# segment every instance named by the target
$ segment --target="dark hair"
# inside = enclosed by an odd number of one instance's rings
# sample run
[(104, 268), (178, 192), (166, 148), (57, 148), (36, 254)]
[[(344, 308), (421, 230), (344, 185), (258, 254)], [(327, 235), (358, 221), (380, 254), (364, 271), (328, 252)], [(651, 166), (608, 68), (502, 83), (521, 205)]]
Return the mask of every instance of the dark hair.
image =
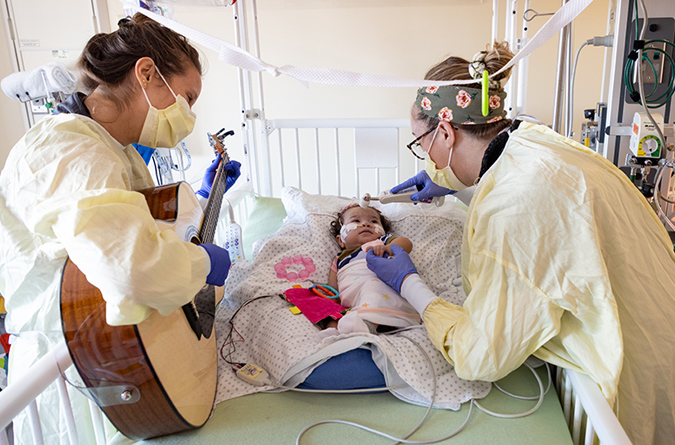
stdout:
[[(469, 70), (470, 62), (460, 57), (451, 56), (429, 69), (425, 76), (425, 80), (434, 80), (445, 81), (470, 79)], [(491, 49), (485, 52), (484, 62), (488, 73), (492, 74), (498, 71), (510, 61), (514, 56), (506, 42), (495, 42)], [(478, 125), (460, 125), (461, 130), (477, 139), (492, 140), (502, 130), (510, 126), (512, 120), (504, 119), (493, 123)], [(440, 122), (438, 118), (429, 116), (421, 111), (417, 106), (415, 112), (415, 119), (423, 123), (429, 129), (437, 127)], [(510, 68), (492, 79), (505, 83), (512, 72)]]
[[(358, 206), (358, 204), (352, 204), (336, 214), (335, 218), (330, 224), (330, 232), (334, 239), (338, 236), (343, 225), (343, 217), (346, 212), (351, 209)], [(386, 233), (390, 232), (391, 228), (391, 225), (387, 218), (378, 211), (377, 212), (379, 216), (381, 224)]]
[[(78, 61), (81, 86), (85, 94), (89, 94), (97, 88), (101, 86), (101, 93), (123, 108), (132, 95), (134, 86), (130, 84), (128, 88), (118, 88), (126, 82), (138, 59), (148, 57), (154, 61), (159, 70), (167, 79), (175, 75), (182, 74), (191, 63), (202, 76), (202, 67), (197, 50), (188, 42), (187, 38), (160, 24), (140, 13), (136, 13), (133, 17), (124, 18), (118, 22), (118, 31), (96, 34), (89, 40)], [(115, 95), (111, 92), (115, 87)]]

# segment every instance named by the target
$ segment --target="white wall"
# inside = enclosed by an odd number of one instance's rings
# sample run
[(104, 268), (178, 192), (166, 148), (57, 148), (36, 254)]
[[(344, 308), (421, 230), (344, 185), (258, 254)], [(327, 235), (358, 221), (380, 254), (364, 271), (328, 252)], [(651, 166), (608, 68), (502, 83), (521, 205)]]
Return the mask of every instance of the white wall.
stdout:
[[(491, 35), (492, 1), (426, 1), (422, 2), (400, 1), (360, 2), (377, 6), (340, 7), (343, 1), (324, 1), (318, 3), (334, 5), (331, 9), (312, 8), (312, 0), (297, 1), (259, 0), (259, 18), (262, 36), (262, 58), (276, 65), (288, 64), (340, 69), (410, 78), (422, 78), (428, 68), (448, 55), (457, 55), (469, 59), (489, 43)], [(406, 117), (416, 89), (369, 89), (312, 85), (308, 90), (292, 80), (266, 76), (268, 116), (337, 117)], [(555, 36), (530, 57), (530, 67), (527, 111), (546, 122), (551, 121), (558, 40)], [(576, 85), (577, 123), (582, 115), (582, 108), (593, 108), (600, 97), (603, 49), (587, 48), (582, 51)], [(606, 34), (607, 0), (596, 0), (576, 19), (574, 50), (589, 37)], [(561, 0), (533, 0), (531, 6), (541, 12), (555, 12), (561, 5)], [(533, 36), (549, 17), (539, 17), (530, 22), (529, 37)], [(505, 9), (503, 0), (498, 35), (503, 38)], [(283, 7), (284, 3), (306, 6)]]
[[(301, 67), (331, 68), (409, 78), (422, 78), (428, 68), (450, 54), (469, 58), (488, 44), (491, 36), (492, 1), (486, 0), (369, 0), (258, 0), (258, 14), (262, 59), (277, 66), (289, 64)], [(415, 95), (415, 88), (373, 88), (312, 85), (308, 88), (289, 78), (274, 78), (263, 72), (266, 118), (347, 118), (406, 118)], [(204, 134), (225, 127), (239, 129), (241, 116), (236, 69), (218, 60), (217, 53), (201, 48), (207, 63), (202, 94), (194, 109), (198, 116), (197, 127), (187, 141), (194, 158), (193, 166), (188, 173), (188, 180), (197, 181), (212, 156)], [(530, 67), (527, 112), (546, 122), (551, 122), (554, 92), (557, 44), (557, 35), (530, 57)], [(581, 55), (576, 84), (575, 117), (577, 132), (585, 108), (593, 108), (600, 98), (603, 49), (586, 47)], [(174, 6), (178, 21), (234, 44), (233, 11), (230, 7)], [(574, 50), (586, 39), (606, 33), (608, 0), (595, 0), (576, 20)], [(0, 146), (0, 161), (4, 161), (11, 143), (18, 139), (17, 103), (3, 96), (0, 100), (0, 132), (7, 135)], [(555, 12), (561, 5), (561, 0), (532, 0), (532, 7), (540, 12)], [(108, 10), (113, 30), (123, 13), (119, 0), (108, 0)], [(228, 144), (233, 158), (244, 158), (238, 134)], [(530, 38), (545, 23), (547, 16), (530, 21)], [(7, 42), (0, 42), (3, 74), (8, 66)], [(500, 18), (500, 37), (504, 31), (503, 18)], [(60, 28), (58, 32), (67, 32), (67, 28)]]

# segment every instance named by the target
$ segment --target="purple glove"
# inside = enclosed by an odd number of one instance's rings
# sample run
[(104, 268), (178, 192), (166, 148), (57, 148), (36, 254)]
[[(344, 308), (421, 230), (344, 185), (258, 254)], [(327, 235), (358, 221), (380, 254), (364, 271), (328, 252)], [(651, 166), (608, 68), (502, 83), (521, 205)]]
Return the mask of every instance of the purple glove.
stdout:
[[(219, 155), (206, 170), (202, 181), (201, 188), (197, 191), (195, 193), (205, 198), (209, 197), (213, 184), (218, 166), (222, 158)], [(225, 191), (229, 190), (240, 175), (240, 168), (241, 164), (237, 161), (229, 161), (223, 166), (224, 170), (227, 174)]]
[(212, 285), (219, 286), (223, 286), (228, 275), (231, 263), (228, 251), (214, 244), (205, 243), (198, 245), (205, 249), (209, 256), (211, 265), (210, 273), (208, 275), (206, 279), (206, 283)]
[(417, 270), (406, 251), (401, 247), (392, 243), (390, 246), (394, 255), (387, 257), (380, 257), (374, 254), (372, 249), (367, 252), (366, 258), (368, 268), (376, 274), (378, 278), (384, 282), (396, 291), (400, 293), (400, 288), (405, 277), (410, 274), (417, 273)]
[(394, 194), (413, 186), (424, 186), (421, 190), (411, 196), (411, 200), (418, 201), (430, 200), (430, 199), (456, 193), (456, 191), (435, 184), (428, 175), (424, 169), (416, 175), (404, 182), (394, 187), (390, 191)]

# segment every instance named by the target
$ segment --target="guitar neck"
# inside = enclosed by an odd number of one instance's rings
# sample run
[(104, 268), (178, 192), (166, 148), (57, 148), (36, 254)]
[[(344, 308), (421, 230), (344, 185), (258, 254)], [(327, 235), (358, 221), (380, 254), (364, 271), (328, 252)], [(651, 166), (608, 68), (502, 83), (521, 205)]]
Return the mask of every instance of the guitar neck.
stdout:
[(212, 243), (213, 241), (223, 199), (227, 183), (227, 174), (224, 168), (224, 164), (230, 160), (226, 152), (223, 152), (223, 159), (219, 165), (216, 174), (208, 200), (205, 207), (203, 221), (199, 233), (199, 238), (202, 243)]

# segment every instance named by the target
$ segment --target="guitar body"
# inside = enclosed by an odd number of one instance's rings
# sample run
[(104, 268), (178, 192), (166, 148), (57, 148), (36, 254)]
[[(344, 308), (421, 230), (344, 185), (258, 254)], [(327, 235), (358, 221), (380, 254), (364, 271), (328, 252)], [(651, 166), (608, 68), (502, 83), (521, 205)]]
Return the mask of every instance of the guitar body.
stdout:
[[(106, 304), (99, 290), (88, 282), (83, 273), (68, 259), (63, 272), (61, 291), (61, 316), (66, 342), (74, 364), (90, 393), (115, 427), (127, 437), (138, 440), (160, 436), (200, 427), (208, 420), (215, 400), (217, 377), (217, 354), (213, 318), (218, 301), (213, 286), (207, 286), (196, 296), (194, 302), (200, 314), (199, 321), (203, 335), (197, 335), (181, 308), (165, 317), (156, 312), (138, 325), (110, 326), (105, 321)], [(145, 195), (152, 213), (161, 229), (170, 227), (187, 241), (195, 237), (203, 214), (191, 188), (184, 182), (141, 191)]]

